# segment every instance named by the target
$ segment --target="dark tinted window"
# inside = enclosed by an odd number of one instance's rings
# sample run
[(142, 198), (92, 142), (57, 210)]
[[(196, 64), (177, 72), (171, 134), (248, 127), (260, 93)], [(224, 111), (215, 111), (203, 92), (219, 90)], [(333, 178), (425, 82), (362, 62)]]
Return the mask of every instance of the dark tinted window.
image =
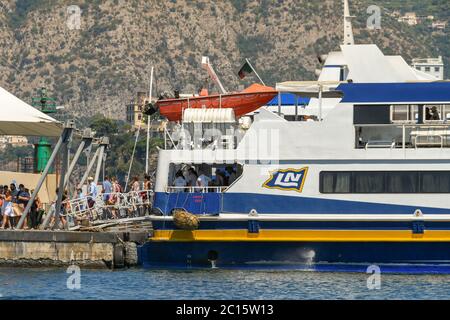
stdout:
[(390, 116), (390, 105), (358, 105), (354, 107), (354, 124), (387, 124), (391, 123)]
[(351, 172), (348, 171), (344, 172), (320, 172), (320, 192), (323, 193), (450, 193), (450, 171), (430, 172), (408, 171), (375, 171), (371, 172), (367, 171), (355, 171)]
[(386, 176), (386, 183), (387, 181), (386, 190), (387, 193), (418, 193), (418, 172), (389, 172)]
[(354, 172), (354, 193), (385, 193), (385, 172)]
[(420, 187), (422, 193), (450, 193), (450, 172), (421, 172)]
[(321, 175), (322, 184), (321, 182), (321, 193), (351, 193), (351, 172), (323, 172)]

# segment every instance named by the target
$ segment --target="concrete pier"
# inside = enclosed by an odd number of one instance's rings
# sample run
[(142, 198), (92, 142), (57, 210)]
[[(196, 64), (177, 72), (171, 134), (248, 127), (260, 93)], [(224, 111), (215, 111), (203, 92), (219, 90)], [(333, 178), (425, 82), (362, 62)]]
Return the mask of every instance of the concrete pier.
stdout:
[(141, 244), (145, 242), (150, 235), (148, 232), (80, 232), (58, 231), (14, 231), (2, 230), (0, 233), (0, 266), (19, 266), (23, 267), (60, 266), (67, 266), (73, 264), (79, 265), (80, 267), (101, 268), (122, 268), (128, 266), (132, 266), (137, 264), (137, 253), (136, 244)]

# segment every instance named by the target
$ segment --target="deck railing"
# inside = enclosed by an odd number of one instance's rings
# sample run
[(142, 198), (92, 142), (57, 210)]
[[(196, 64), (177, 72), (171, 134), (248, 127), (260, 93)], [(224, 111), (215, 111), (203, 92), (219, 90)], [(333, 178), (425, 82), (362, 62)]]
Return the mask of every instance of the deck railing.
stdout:
[[(366, 149), (377, 148), (400, 148), (404, 149), (409, 148), (419, 148), (423, 147), (434, 148), (450, 148), (450, 124), (444, 123), (411, 124), (406, 123), (402, 124), (394, 123), (396, 124), (367, 124), (355, 125), (355, 129), (364, 128), (394, 128), (398, 129), (399, 136), (401, 137), (401, 140), (396, 141), (395, 136), (388, 140), (384, 140), (376, 139), (365, 141), (357, 147)], [(361, 138), (358, 134), (357, 139)], [(365, 133), (367, 136), (367, 131)]]
[[(68, 218), (72, 224), (82, 220), (96, 221), (97, 220), (108, 220), (120, 218), (124, 218), (142, 216), (150, 213), (152, 206), (154, 194), (153, 190), (142, 190), (140, 191), (131, 191), (127, 193), (103, 193), (99, 194), (94, 198), (87, 196), (80, 198), (67, 200), (62, 203), (64, 210), (60, 215)], [(55, 203), (51, 209), (48, 214), (54, 214)]]
[(212, 186), (204, 187), (194, 186), (180, 187), (174, 186), (170, 186), (166, 188), (166, 192), (171, 193), (185, 192), (186, 193), (207, 193), (211, 192), (220, 193), (225, 191), (225, 189), (229, 188), (226, 186)]

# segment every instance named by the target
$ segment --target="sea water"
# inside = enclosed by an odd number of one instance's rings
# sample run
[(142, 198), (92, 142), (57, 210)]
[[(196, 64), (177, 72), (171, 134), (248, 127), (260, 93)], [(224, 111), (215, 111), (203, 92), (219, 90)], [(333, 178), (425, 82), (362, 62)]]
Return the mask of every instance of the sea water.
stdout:
[(0, 299), (129, 299), (133, 300), (160, 299), (307, 299), (450, 299), (450, 275), (381, 274), (378, 286), (371, 286), (370, 274), (346, 272), (328, 272), (265, 270), (267, 271), (243, 270), (225, 270), (221, 269), (176, 271), (160, 270), (149, 270), (136, 268), (114, 271), (85, 269), (79, 269), (79, 282), (73, 281), (74, 272), (65, 268), (33, 268), (29, 269), (13, 268), (0, 268)]

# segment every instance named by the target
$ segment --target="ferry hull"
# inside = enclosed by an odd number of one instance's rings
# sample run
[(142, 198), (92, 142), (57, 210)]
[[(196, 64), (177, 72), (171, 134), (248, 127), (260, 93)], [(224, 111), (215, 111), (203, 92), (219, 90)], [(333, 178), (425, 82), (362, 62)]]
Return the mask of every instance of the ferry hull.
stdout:
[[(432, 271), (450, 273), (450, 243), (446, 242), (289, 242), (246, 242), (242, 241), (226, 242), (211, 241), (197, 242), (152, 242), (139, 247), (139, 256), (141, 264), (148, 268), (209, 268), (213, 267), (224, 268), (284, 269), (305, 269), (353, 271), (364, 272), (371, 265), (385, 266), (384, 269), (394, 272), (412, 271)], [(216, 258), (212, 264), (211, 258)]]

